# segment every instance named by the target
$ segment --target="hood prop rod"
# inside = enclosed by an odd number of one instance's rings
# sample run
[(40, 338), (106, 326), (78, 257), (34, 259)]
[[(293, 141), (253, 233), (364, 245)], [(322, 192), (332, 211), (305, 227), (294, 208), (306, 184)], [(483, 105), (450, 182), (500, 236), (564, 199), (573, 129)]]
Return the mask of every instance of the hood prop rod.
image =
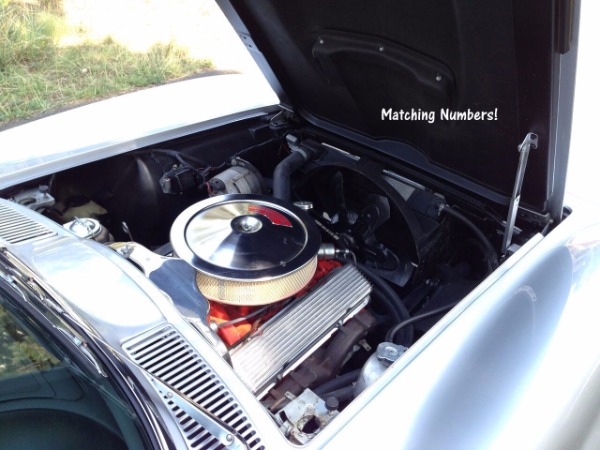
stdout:
[(501, 254), (505, 255), (511, 243), (516, 221), (517, 214), (520, 201), (521, 193), (529, 152), (532, 149), (537, 149), (538, 143), (538, 136), (534, 133), (529, 132), (526, 136), (518, 148), (520, 155), (514, 187), (509, 207), (508, 216), (505, 225), (505, 230), (501, 250)]

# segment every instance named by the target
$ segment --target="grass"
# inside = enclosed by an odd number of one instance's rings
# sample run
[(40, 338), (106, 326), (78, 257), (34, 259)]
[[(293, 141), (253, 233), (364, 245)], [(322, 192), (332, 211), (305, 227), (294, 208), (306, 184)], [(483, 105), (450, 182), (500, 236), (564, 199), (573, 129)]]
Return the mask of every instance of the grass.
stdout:
[(172, 43), (157, 43), (145, 52), (133, 52), (109, 37), (100, 42), (85, 39), (85, 30), (75, 30), (84, 37), (77, 45), (59, 46), (60, 38), (70, 31), (61, 14), (60, 5), (56, 0), (43, 4), (31, 5), (8, 0), (0, 0), (0, 127), (11, 121), (32, 118), (48, 111), (95, 100), (197, 74), (212, 68), (211, 60), (190, 58), (186, 50)]

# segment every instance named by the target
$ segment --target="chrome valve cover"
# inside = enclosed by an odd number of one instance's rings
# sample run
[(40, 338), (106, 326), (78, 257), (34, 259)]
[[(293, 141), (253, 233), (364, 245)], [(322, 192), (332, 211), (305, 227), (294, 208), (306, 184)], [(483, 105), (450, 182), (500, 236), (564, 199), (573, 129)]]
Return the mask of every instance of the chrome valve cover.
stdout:
[(347, 265), (331, 272), (322, 284), (302, 298), (289, 305), (259, 329), (255, 336), (246, 343), (235, 348), (231, 353), (231, 359), (234, 370), (246, 385), (259, 397), (282, 377), (311, 355), (323, 342), (331, 336), (340, 325), (355, 315), (368, 303), (371, 285), (353, 265)]

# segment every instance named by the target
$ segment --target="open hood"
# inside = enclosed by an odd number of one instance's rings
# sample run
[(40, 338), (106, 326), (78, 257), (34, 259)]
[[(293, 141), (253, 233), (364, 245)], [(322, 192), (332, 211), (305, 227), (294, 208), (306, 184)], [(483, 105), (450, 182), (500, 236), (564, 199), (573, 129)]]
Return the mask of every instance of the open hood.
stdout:
[(513, 193), (519, 162), (519, 145), (530, 132), (538, 136), (537, 145), (531, 150), (523, 183), (521, 204), (534, 213), (558, 220), (561, 215), (570, 133), (576, 56), (579, 0), (525, 1), (488, 0), (484, 1), (458, 0), (451, 2), (431, 0), (383, 1), (343, 1), (219, 0), (220, 5), (252, 53), (282, 101), (308, 123), (381, 151), (438, 179), (448, 182), (501, 206), (507, 206)]

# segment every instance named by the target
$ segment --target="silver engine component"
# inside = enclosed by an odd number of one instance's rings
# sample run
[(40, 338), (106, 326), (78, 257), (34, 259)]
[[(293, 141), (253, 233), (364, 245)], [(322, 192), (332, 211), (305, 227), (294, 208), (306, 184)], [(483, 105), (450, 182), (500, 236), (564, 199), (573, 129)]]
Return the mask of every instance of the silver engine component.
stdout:
[(407, 350), (407, 347), (388, 342), (384, 342), (379, 344), (375, 353), (371, 355), (363, 367), (354, 388), (354, 394), (357, 396), (378, 379), (379, 379), (385, 370)]
[(290, 402), (283, 410), (287, 419), (280, 427), (283, 433), (297, 443), (302, 445), (309, 443), (311, 439), (327, 425), (339, 412), (335, 409), (330, 408), (328, 404), (307, 388), (300, 396), (293, 398)]
[(337, 327), (355, 315), (368, 303), (371, 285), (353, 265), (347, 265), (331, 272), (324, 281), (304, 297), (292, 303), (263, 325), (249, 341), (235, 348), (231, 353), (232, 366), (240, 378), (259, 398), (271, 387), (304, 360), (336, 331)]
[(212, 196), (226, 194), (262, 194), (264, 183), (261, 175), (256, 168), (246, 161), (238, 159), (233, 159), (232, 166), (209, 180), (210, 194)]
[(70, 231), (79, 237), (84, 238), (91, 239), (101, 243), (106, 243), (112, 240), (112, 237), (103, 225), (98, 220), (90, 218), (76, 218), (73, 220), (62, 225), (64, 228)]
[(36, 211), (51, 207), (56, 203), (54, 197), (48, 193), (49, 187), (42, 184), (39, 188), (29, 189), (21, 192), (13, 197), (13, 200), (17, 203)]
[(200, 290), (209, 300), (236, 305), (260, 305), (273, 303), (291, 296), (304, 287), (314, 275), (317, 264), (317, 255), (321, 241), (319, 232), (315, 224), (306, 213), (284, 201), (257, 195), (227, 195), (208, 199), (191, 206), (179, 215), (171, 228), (171, 242), (177, 255), (197, 270), (196, 279)]

